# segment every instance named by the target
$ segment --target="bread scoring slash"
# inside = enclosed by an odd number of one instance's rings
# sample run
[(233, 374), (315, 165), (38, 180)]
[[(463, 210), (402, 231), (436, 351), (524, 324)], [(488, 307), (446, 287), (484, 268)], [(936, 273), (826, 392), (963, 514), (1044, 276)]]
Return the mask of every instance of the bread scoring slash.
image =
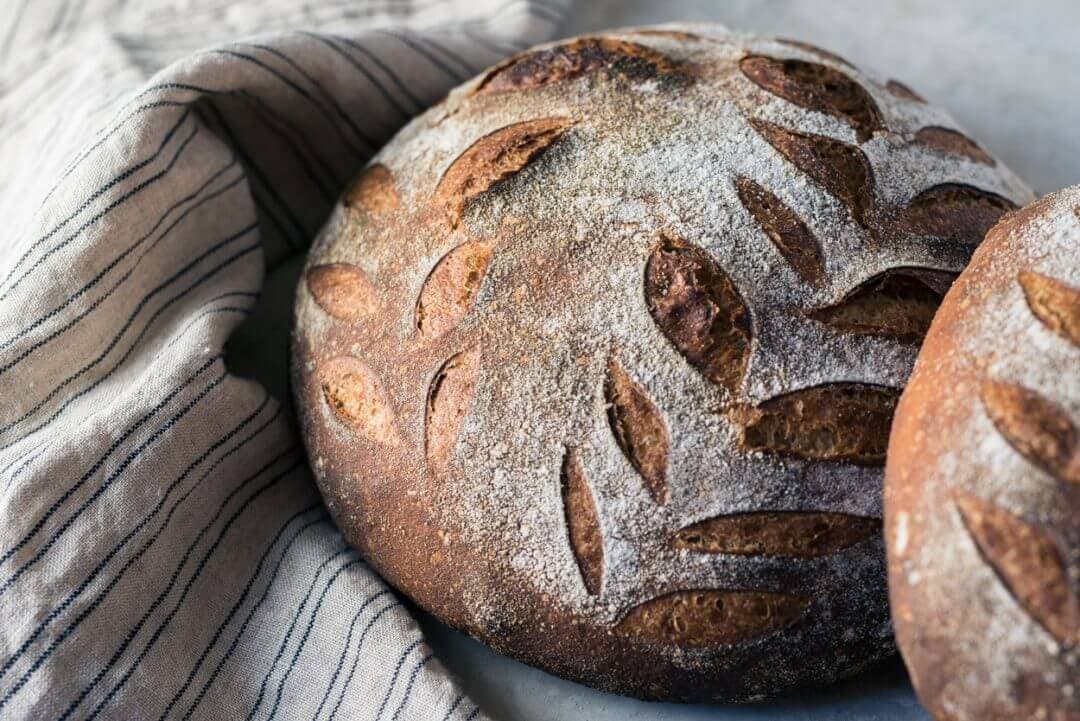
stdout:
[(944, 112), (812, 45), (736, 34), (708, 24), (614, 31), (540, 46), (490, 69), (404, 128), (353, 184), (314, 245), (297, 299), (292, 373), (302, 427), (319, 486), (346, 536), (393, 585), (440, 618), (512, 656), (598, 688), (654, 699), (748, 701), (850, 675), (893, 651), (880, 532), (882, 467), (890, 419), (924, 331), (944, 291), (996, 217), (1031, 197), (1021, 181), (964, 135)]

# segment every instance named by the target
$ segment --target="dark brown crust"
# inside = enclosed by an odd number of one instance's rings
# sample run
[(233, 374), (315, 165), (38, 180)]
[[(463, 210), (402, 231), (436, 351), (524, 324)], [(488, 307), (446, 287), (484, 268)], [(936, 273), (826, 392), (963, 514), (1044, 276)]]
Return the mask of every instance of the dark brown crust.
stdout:
[(832, 554), (864, 541), (880, 532), (881, 520), (833, 512), (789, 511), (785, 512), (757, 512), (720, 516), (696, 523), (677, 532), (673, 542), (676, 547), (703, 553), (746, 555), (779, 556), (798, 558), (813, 558)]
[(844, 204), (857, 224), (874, 234), (875, 184), (873, 171), (864, 153), (857, 147), (828, 137), (792, 131), (763, 120), (753, 120), (752, 125), (776, 150)]
[(343, 197), (343, 204), (349, 208), (376, 215), (388, 213), (397, 210), (400, 205), (400, 196), (394, 179), (388, 168), (381, 164), (376, 163), (369, 166), (350, 186)]
[(899, 392), (893, 389), (857, 384), (846, 383), (824, 385), (793, 392), (769, 400), (756, 407), (746, 407), (734, 412), (742, 423), (741, 445), (748, 450), (783, 454), (805, 459), (843, 461), (865, 465), (879, 465), (884, 463), (889, 430)]
[(1033, 391), (1015, 384), (988, 379), (983, 385), (981, 395), (983, 405), (996, 428), (1015, 450), (1034, 464), (1063, 481), (1080, 484), (1080, 440), (1076, 429), (1068, 415), (1053, 402)]
[(670, 644), (688, 647), (741, 643), (775, 632), (795, 622), (808, 609), (810, 598), (774, 592), (699, 589), (675, 592), (648, 601), (632, 609), (615, 627), (615, 633), (649, 643)]
[(1020, 604), (1061, 643), (1072, 646), (1080, 643), (1080, 596), (1073, 592), (1062, 555), (1046, 532), (1002, 509), (968, 494), (960, 493), (955, 500), (965, 525), (986, 561), (996, 572)]
[(568, 450), (564, 457), (561, 475), (561, 488), (569, 541), (588, 593), (594, 596), (601, 594), (604, 570), (603, 559), (603, 539), (594, 500), (579, 460), (573, 450)]
[(906, 100), (916, 102), (921, 104), (925, 104), (926, 100), (908, 86), (897, 80), (893, 79), (887, 81), (885, 85), (886, 90), (896, 97)]
[(492, 132), (476, 141), (446, 169), (435, 191), (435, 200), (446, 207), (453, 226), (457, 224), (470, 201), (516, 174), (539, 157), (563, 136), (574, 122), (564, 117), (550, 117), (517, 123)]
[(928, 188), (911, 200), (901, 215), (901, 223), (907, 232), (945, 238), (971, 246), (979, 244), (991, 227), (1007, 213), (1016, 210), (1017, 206), (1009, 200), (993, 193), (962, 184), (947, 183)]
[(972, 140), (958, 131), (938, 126), (928, 126), (919, 130), (915, 136), (915, 143), (945, 154), (964, 157), (976, 162), (991, 166), (995, 165), (995, 160)]
[(325, 362), (319, 369), (321, 393), (323, 399), (335, 416), (343, 423), (358, 430), (371, 441), (384, 444), (396, 444), (399, 439), (393, 407), (381, 381), (371, 368), (358, 359), (348, 356), (341, 356)]
[(450, 458), (457, 440), (458, 434), (470, 408), (475, 390), (476, 379), (480, 368), (481, 353), (479, 348), (473, 348), (452, 356), (440, 368), (431, 381), (427, 395), (425, 419), (425, 446), (428, 463), (437, 471), (443, 468)]
[[(750, 701), (847, 677), (893, 651), (885, 600), (883, 544), (873, 535), (836, 553), (809, 558), (734, 554), (712, 557), (672, 547), (673, 535), (690, 521), (731, 509), (768, 512), (801, 508), (871, 517), (880, 512), (880, 472), (874, 467), (743, 450), (738, 444), (742, 408), (811, 384), (849, 381), (900, 385), (910, 366), (910, 350), (822, 331), (792, 308), (842, 298), (854, 281), (902, 264), (958, 269), (964, 254), (947, 244), (883, 233), (883, 241), (898, 240), (887, 256), (856, 244), (861, 230), (818, 184), (758, 139), (747, 121), (751, 115), (803, 132), (829, 120), (780, 101), (756, 105), (764, 92), (741, 76), (737, 63), (749, 50), (783, 54), (778, 45), (708, 30), (693, 41), (624, 34), (679, 64), (676, 75), (627, 75), (618, 67), (597, 67), (571, 80), (497, 92), (465, 84), (380, 151), (377, 161), (392, 171), (402, 202), (390, 213), (338, 208), (310, 253), (311, 266), (347, 259), (363, 268), (379, 293), (380, 310), (351, 323), (326, 315), (303, 288), (298, 294), (292, 368), (296, 405), (315, 478), (344, 536), (399, 593), (443, 621), (526, 663), (607, 691), (680, 701)], [(695, 589), (711, 592), (787, 593), (808, 602), (796, 621), (731, 644), (678, 645), (614, 632), (620, 620), (645, 601)], [(710, 264), (674, 264), (693, 275), (704, 266), (722, 289), (699, 287), (704, 299), (728, 313), (723, 342), (735, 364), (707, 376), (664, 333), (646, 295), (649, 254), (674, 236), (695, 245)], [(818, 234), (835, 274), (816, 288), (793, 275), (733, 193), (736, 175), (747, 176), (786, 202)], [(393, 413), (396, 443), (383, 445), (333, 415), (322, 390), (322, 370), (340, 356), (356, 356), (377, 375)], [(1012, 197), (1024, 191), (1006, 171), (916, 152), (891, 137), (867, 157), (891, 192), (910, 195), (943, 173), (968, 183), (980, 178)], [(483, 352), (471, 391), (455, 394), (444, 377), (432, 395), (446, 412), (448, 449), (429, 459), (429, 391), (446, 360), (473, 348)], [(466, 151), (492, 130), (557, 116), (575, 124), (537, 156), (533, 145), (493, 142), (469, 164)], [(613, 356), (653, 408), (631, 413), (631, 434), (612, 432), (604, 386)], [(469, 280), (468, 263), (443, 284), (431, 272), (452, 249), (477, 242), (492, 252), (478, 284)], [(572, 534), (566, 513), (573, 479), (590, 492), (598, 532)], [(880, 102), (889, 126), (929, 125), (937, 112)], [(633, 433), (666, 440), (665, 463), (643, 463)], [(643, 468), (664, 467), (663, 507), (634, 463)], [(416, 327), (416, 309), (426, 281), (441, 289)], [(431, 334), (429, 309), (449, 308), (445, 330)], [(830, 354), (804, 352), (807, 338), (823, 338)], [(569, 448), (581, 473), (559, 477)], [(585, 540), (594, 536), (603, 555), (601, 575)]]
[(751, 329), (749, 312), (730, 278), (705, 251), (677, 240), (665, 237), (649, 256), (645, 271), (645, 297), (651, 315), (663, 333), (689, 362), (711, 380), (733, 393), (741, 384), (749, 356)]
[(667, 502), (669, 493), (666, 477), (670, 442), (664, 422), (655, 405), (645, 392), (614, 359), (609, 362), (607, 379), (605, 385), (605, 397), (608, 404), (608, 417), (611, 430), (624, 454), (641, 476), (655, 502), (662, 505)]
[(680, 78), (686, 77), (684, 67), (655, 50), (638, 44), (610, 37), (586, 37), (550, 47), (521, 54), (498, 66), (476, 87), (475, 94), (533, 90), (547, 85), (572, 80), (587, 74), (603, 70), (632, 81)]
[(343, 263), (331, 263), (310, 268), (305, 274), (305, 282), (316, 303), (331, 316), (347, 322), (352, 322), (372, 313), (378, 308), (379, 304), (376, 290), (362, 270), (355, 265)]
[(741, 202), (798, 275), (816, 287), (821, 287), (825, 281), (824, 261), (820, 244), (802, 220), (771, 191), (747, 177), (738, 177), (735, 182)]
[(492, 250), (487, 244), (476, 241), (469, 241), (453, 249), (438, 262), (425, 281), (417, 301), (415, 313), (415, 324), (419, 333), (428, 337), (438, 337), (455, 326), (471, 309), (492, 258)]
[(1076, 680), (1076, 649), (1080, 639), (1080, 494), (1069, 480), (1076, 445), (1076, 347), (1044, 331), (1021, 280), (1049, 267), (1064, 277), (1075, 277), (1080, 224), (1066, 217), (1080, 188), (1052, 195), (1006, 216), (992, 229), (944, 300), (926, 338), (914, 374), (898, 407), (890, 441), (885, 492), (890, 597), (897, 638), (921, 701), (935, 717), (955, 721), (1013, 721), (1017, 719), (1080, 720), (1080, 698), (1068, 689)]
[(919, 344), (924, 337), (947, 289), (956, 274), (928, 269), (898, 268), (878, 275), (864, 282), (838, 304), (806, 311), (807, 317), (827, 325), (840, 333), (889, 337), (908, 344)]
[(799, 49), (829, 61), (846, 66), (851, 69), (856, 69), (854, 65), (838, 54), (829, 51), (807, 42), (788, 38), (777, 38), (776, 42), (785, 45)]
[(1026, 270), (1019, 273), (1018, 281), (1023, 291), (1029, 308), (1036, 318), (1045, 326), (1069, 341), (1075, 346), (1080, 347), (1080, 290), (1071, 287), (1049, 276)]
[(846, 75), (828, 66), (795, 59), (780, 59), (759, 55), (749, 55), (739, 63), (744, 75), (763, 89), (799, 106), (834, 116), (848, 123), (855, 130), (858, 143), (866, 142), (878, 131), (884, 129), (880, 112), (874, 100), (862, 86)]

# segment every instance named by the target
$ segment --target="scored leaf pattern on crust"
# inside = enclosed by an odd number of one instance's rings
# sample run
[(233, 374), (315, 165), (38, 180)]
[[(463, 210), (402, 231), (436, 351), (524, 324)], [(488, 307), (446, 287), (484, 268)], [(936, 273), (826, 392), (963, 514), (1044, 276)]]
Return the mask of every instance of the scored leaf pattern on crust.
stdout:
[(350, 186), (346, 191), (343, 198), (343, 202), (346, 207), (363, 211), (373, 214), (382, 214), (392, 212), (400, 206), (400, 196), (393, 176), (387, 167), (378, 163), (369, 166)]
[(749, 311), (730, 278), (710, 255), (703, 250), (681, 241), (665, 237), (649, 256), (645, 271), (645, 297), (650, 314), (666, 337), (690, 363), (712, 381), (733, 392), (740, 387), (749, 357), (751, 330)]
[(593, 72), (604, 70), (633, 81), (642, 81), (680, 77), (685, 74), (681, 64), (652, 49), (639, 44), (608, 37), (585, 37), (516, 56), (493, 69), (477, 88), (476, 93), (529, 90), (556, 83), (571, 80)]
[(875, 236), (874, 219), (876, 182), (872, 168), (867, 158), (860, 148), (825, 136), (800, 133), (760, 119), (752, 119), (751, 124), (764, 139), (793, 164), (846, 206), (854, 221)]
[(857, 140), (861, 143), (870, 139), (875, 132), (884, 128), (881, 114), (871, 95), (857, 82), (845, 74), (829, 66), (795, 59), (781, 59), (751, 54), (740, 61), (740, 68), (746, 77), (763, 89), (796, 105), (837, 117), (850, 125), (855, 131)]
[(317, 305), (332, 317), (349, 322), (354, 322), (374, 312), (379, 304), (374, 286), (363, 271), (355, 265), (344, 263), (331, 263), (312, 267), (305, 273), (305, 282)]
[(452, 227), (458, 224), (467, 206), (473, 199), (516, 174), (538, 158), (561, 138), (574, 123), (571, 119), (563, 117), (549, 117), (517, 123), (497, 130), (477, 140), (446, 168), (435, 191), (436, 202), (444, 206), (448, 212)]
[(633, 608), (615, 627), (616, 633), (648, 642), (694, 648), (709, 645), (743, 643), (778, 631), (797, 621), (809, 607), (810, 599), (804, 596), (766, 591), (699, 589), (673, 592), (645, 602)]
[(604, 564), (603, 537), (593, 496), (577, 455), (574, 451), (568, 450), (564, 457), (561, 475), (561, 493), (570, 544), (588, 594), (595, 596), (602, 592)]
[(831, 512), (794, 511), (776, 512), (750, 512), (714, 517), (683, 528), (675, 534), (674, 543), (676, 547), (701, 553), (812, 558), (833, 554), (879, 534), (881, 527), (881, 519)]
[(492, 258), (492, 249), (487, 244), (477, 241), (469, 241), (453, 249), (442, 258), (431, 271), (421, 290), (416, 307), (416, 328), (423, 335), (430, 338), (438, 337), (455, 326), (471, 309)]
[(324, 399), (335, 416), (348, 427), (359, 431), (371, 441), (391, 445), (399, 444), (400, 438), (396, 426), (396, 415), (382, 383), (374, 371), (359, 359), (349, 356), (341, 356), (325, 362), (319, 370), (320, 385)]
[(840, 333), (889, 337), (904, 343), (920, 344), (925, 335), (946, 291), (956, 277), (955, 273), (919, 268), (895, 268), (873, 277), (861, 284), (838, 304), (805, 311), (806, 316), (829, 326)]
[(1059, 479), (1075, 484), (1080, 484), (1080, 441), (1076, 427), (1064, 410), (1054, 403), (1036, 392), (1018, 385), (990, 379), (983, 383), (981, 397), (987, 413), (997, 430), (1017, 452), (1029, 461)]
[(905, 232), (946, 238), (968, 245), (977, 245), (1005, 213), (1016, 210), (1017, 206), (1002, 196), (967, 185), (952, 183), (945, 183), (928, 188), (914, 197), (899, 215), (900, 228)]
[(893, 414), (900, 393), (895, 389), (852, 383), (834, 383), (804, 389), (773, 398), (755, 407), (740, 407), (732, 413), (742, 425), (741, 445), (747, 450), (776, 453), (812, 460), (846, 461), (862, 465), (883, 465)]
[(481, 354), (479, 348), (473, 348), (452, 356), (440, 368), (431, 381), (427, 395), (425, 419), (425, 448), (429, 465), (437, 471), (442, 470), (450, 458), (473, 400), (480, 364)]
[(1080, 290), (1069, 286), (1051, 277), (1032, 271), (1021, 271), (1018, 277), (1029, 309), (1044, 326), (1071, 342), (1075, 346), (1080, 347)]
[(928, 126), (920, 129), (915, 136), (915, 142), (920, 145), (940, 152), (949, 155), (965, 157), (975, 162), (987, 165), (995, 165), (994, 159), (972, 140), (962, 133), (953, 129), (936, 126)]
[(659, 411), (643, 390), (613, 358), (609, 363), (605, 389), (609, 424), (618, 444), (627, 458), (641, 476), (654, 501), (662, 506), (668, 499), (667, 470), (670, 443), (667, 430)]
[(982, 556), (1024, 610), (1061, 643), (1072, 646), (1080, 643), (1080, 600), (1073, 588), (1061, 553), (1053, 539), (1042, 529), (997, 506), (965, 493), (959, 493), (955, 500), (965, 526)]
[(738, 177), (735, 183), (742, 204), (759, 225), (792, 268), (802, 279), (819, 288), (825, 281), (825, 270), (821, 247), (817, 239), (798, 215), (769, 190), (747, 177)]

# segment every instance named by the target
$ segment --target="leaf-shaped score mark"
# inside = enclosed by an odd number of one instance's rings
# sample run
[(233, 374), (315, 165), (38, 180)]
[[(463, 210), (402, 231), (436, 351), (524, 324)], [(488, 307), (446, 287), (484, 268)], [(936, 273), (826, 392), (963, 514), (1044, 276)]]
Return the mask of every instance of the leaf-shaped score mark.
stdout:
[(1002, 196), (967, 185), (947, 183), (931, 187), (919, 194), (901, 211), (898, 221), (902, 232), (945, 238), (968, 245), (977, 245), (1005, 213), (1015, 210), (1018, 206)]
[(731, 392), (737, 391), (742, 382), (750, 352), (751, 325), (749, 312), (732, 281), (711, 256), (703, 250), (666, 236), (650, 255), (645, 268), (645, 296), (648, 309), (660, 330), (688, 361), (708, 378)]
[(1006, 382), (988, 380), (983, 385), (981, 395), (984, 407), (997, 430), (1013, 448), (1030, 462), (1058, 478), (1069, 483), (1080, 484), (1080, 443), (1076, 427), (1063, 409), (1041, 395), (1029, 389)]
[(975, 162), (987, 165), (995, 165), (995, 160), (972, 140), (958, 131), (938, 126), (929, 126), (921, 129), (916, 133), (915, 143), (948, 155), (965, 157)]
[(1075, 346), (1080, 347), (1080, 291), (1048, 276), (1031, 271), (1021, 271), (1018, 278), (1027, 303), (1031, 311), (1044, 326), (1071, 342)]
[(753, 512), (721, 516), (705, 520), (682, 529), (676, 533), (673, 544), (677, 547), (701, 553), (812, 558), (833, 554), (879, 534), (881, 526), (880, 519), (852, 515), (843, 513), (787, 511), (783, 512)]
[(777, 453), (812, 460), (846, 461), (862, 465), (883, 465), (892, 419), (899, 394), (895, 389), (851, 383), (836, 383), (807, 388), (771, 399), (756, 407), (741, 407), (732, 412), (742, 426), (741, 444), (746, 450)]
[(549, 117), (514, 124), (497, 130), (477, 140), (446, 169), (435, 191), (435, 201), (447, 209), (452, 227), (458, 224), (467, 206), (473, 199), (521, 171), (558, 141), (574, 123), (566, 117)]
[(425, 420), (425, 447), (429, 465), (436, 471), (441, 471), (449, 460), (456, 445), (462, 427), (472, 404), (480, 365), (481, 353), (477, 347), (454, 355), (442, 365), (430, 383), (427, 396)]
[(306, 284), (316, 303), (328, 314), (341, 320), (353, 322), (374, 312), (378, 305), (377, 295), (371, 282), (359, 267), (345, 263), (331, 263), (310, 268), (306, 274)]
[(700, 589), (674, 592), (648, 601), (632, 609), (615, 627), (615, 633), (653, 643), (691, 647), (743, 643), (778, 631), (797, 621), (805, 612), (811, 600), (807, 597), (783, 593), (760, 591)]
[(529, 90), (577, 78), (587, 74), (603, 70), (633, 81), (661, 80), (685, 76), (682, 65), (654, 50), (642, 45), (608, 37), (577, 39), (551, 47), (527, 52), (512, 58), (494, 69), (478, 87), (476, 93)]
[(772, 192), (749, 178), (739, 177), (736, 181), (737, 191), (742, 204), (770, 239), (784, 258), (801, 278), (819, 288), (825, 282), (825, 270), (820, 244), (801, 219)]
[(569, 450), (564, 457), (561, 475), (561, 491), (570, 544), (588, 594), (595, 596), (601, 594), (604, 566), (603, 541), (596, 506), (577, 454)]
[(740, 68), (746, 77), (765, 90), (799, 106), (837, 117), (850, 125), (855, 131), (858, 142), (865, 142), (884, 127), (880, 111), (870, 94), (857, 82), (842, 72), (825, 65), (794, 59), (781, 59), (751, 54), (740, 61)]
[(371, 441), (396, 446), (400, 439), (396, 426), (396, 416), (384, 387), (373, 370), (357, 358), (346, 356), (329, 359), (319, 370), (320, 383), (324, 398), (334, 415), (348, 427), (358, 430)]
[(1025, 521), (1005, 510), (971, 495), (960, 493), (955, 499), (965, 526), (982, 556), (1027, 613), (1064, 645), (1080, 644), (1080, 601), (1072, 587), (1062, 555), (1052, 538), (1042, 529)]
[(492, 249), (487, 245), (477, 241), (469, 241), (453, 249), (439, 261), (430, 273), (421, 290), (416, 307), (416, 327), (421, 334), (429, 338), (436, 338), (454, 327), (472, 308), (492, 257)]
[(360, 210), (373, 214), (381, 214), (395, 211), (400, 205), (400, 197), (392, 174), (386, 166), (376, 163), (366, 168), (347, 190), (344, 197), (344, 203), (348, 208)]
[(643, 390), (613, 358), (609, 363), (605, 389), (609, 423), (616, 441), (629, 461), (641, 476), (654, 501), (662, 506), (668, 498), (667, 469), (670, 444), (668, 433), (659, 411)]
[(926, 100), (907, 85), (895, 79), (891, 79), (886, 82), (885, 87), (887, 91), (894, 96), (901, 99), (922, 104), (926, 104)]
[(894, 338), (900, 342), (917, 345), (921, 343), (940, 304), (945, 293), (955, 278), (955, 273), (919, 268), (896, 268), (875, 276), (864, 282), (839, 303), (805, 312), (808, 317), (827, 325), (840, 333), (858, 335), (870, 335)]
[(864, 153), (858, 147), (824, 136), (799, 133), (759, 119), (753, 119), (751, 123), (755, 130), (783, 156), (841, 202), (847, 208), (855, 222), (875, 235), (875, 191), (876, 183), (872, 168)]

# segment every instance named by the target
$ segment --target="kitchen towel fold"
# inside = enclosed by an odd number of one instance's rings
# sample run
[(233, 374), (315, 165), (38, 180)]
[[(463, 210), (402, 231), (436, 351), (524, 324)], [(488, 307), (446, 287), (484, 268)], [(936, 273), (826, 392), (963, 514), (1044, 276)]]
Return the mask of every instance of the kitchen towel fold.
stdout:
[(257, 303), (264, 274), (306, 248), (345, 184), (397, 129), (456, 84), (506, 55), (555, 34), (566, 0), (265, 0), (240, 3), (217, 0), (5, 0), (0, 6), (0, 532), (0, 719), (288, 719), (459, 720), (485, 718), (436, 662), (408, 610), (342, 540), (313, 486), (298, 437), (283, 408), (261, 385), (229, 373), (222, 345)]

